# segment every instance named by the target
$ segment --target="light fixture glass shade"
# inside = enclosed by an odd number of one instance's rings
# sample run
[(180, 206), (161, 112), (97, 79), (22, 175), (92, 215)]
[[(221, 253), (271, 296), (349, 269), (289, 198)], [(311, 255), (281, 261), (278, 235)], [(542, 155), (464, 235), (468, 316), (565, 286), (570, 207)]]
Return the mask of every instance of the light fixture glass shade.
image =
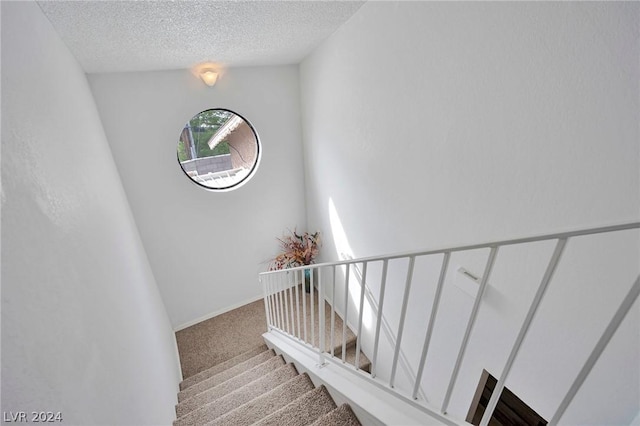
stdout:
[(204, 83), (208, 85), (209, 86), (214, 86), (216, 82), (218, 77), (218, 73), (212, 70), (205, 69), (207, 70), (201, 70), (200, 76)]

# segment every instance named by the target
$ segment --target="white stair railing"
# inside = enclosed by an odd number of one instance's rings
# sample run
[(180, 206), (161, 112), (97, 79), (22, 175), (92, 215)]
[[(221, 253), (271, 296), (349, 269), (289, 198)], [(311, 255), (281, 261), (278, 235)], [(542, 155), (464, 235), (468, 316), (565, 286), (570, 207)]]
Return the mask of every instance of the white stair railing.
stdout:
[[(482, 426), (488, 425), (519, 351), (558, 266), (567, 243), (571, 238), (640, 229), (640, 221), (625, 224), (531, 237), (439, 249), (344, 260), (260, 273), (258, 278), (263, 288), (268, 330), (280, 333), (301, 344), (312, 348), (318, 353), (318, 365), (323, 366), (328, 361), (345, 364), (349, 305), (358, 306), (356, 345), (356, 360), (352, 369), (345, 370), (366, 378), (395, 396), (427, 412), (441, 417), (446, 414), (458, 377), (491, 274), (500, 248), (507, 246), (523, 245), (544, 241), (555, 241), (555, 247), (536, 292), (510, 351), (481, 421)], [(440, 300), (450, 258), (453, 253), (470, 251), (478, 249), (489, 249), (489, 253), (453, 368), (441, 405), (435, 408), (426, 401), (418, 401), (418, 393), (431, 343), (434, 327), (437, 321)], [(421, 348), (416, 376), (413, 380), (412, 390), (408, 395), (395, 388), (395, 380), (413, 276), (416, 259), (432, 255), (443, 255), (430, 313)], [(408, 265), (404, 282), (398, 325), (388, 381), (381, 379), (378, 374), (380, 333), (390, 260), (408, 259)], [(557, 424), (640, 293), (640, 275), (626, 295), (551, 419), (550, 425)], [(371, 373), (363, 372), (359, 367), (366, 282), (368, 265), (381, 261), (382, 267), (371, 358)], [(334, 356), (334, 340), (336, 304), (336, 271), (337, 267), (344, 267), (344, 297), (342, 307), (343, 328), (342, 333), (342, 348), (340, 359)], [(325, 347), (325, 283), (323, 272), (330, 271), (328, 284), (331, 289), (331, 332), (329, 353)], [(313, 303), (315, 290), (310, 292), (310, 340), (307, 331), (306, 299), (304, 291), (305, 270), (310, 270), (311, 290), (317, 285), (317, 303)], [(357, 264), (362, 264), (358, 304), (350, 295), (350, 268), (356, 269)], [(316, 343), (314, 326), (316, 304), (318, 309), (318, 327), (319, 335)]]

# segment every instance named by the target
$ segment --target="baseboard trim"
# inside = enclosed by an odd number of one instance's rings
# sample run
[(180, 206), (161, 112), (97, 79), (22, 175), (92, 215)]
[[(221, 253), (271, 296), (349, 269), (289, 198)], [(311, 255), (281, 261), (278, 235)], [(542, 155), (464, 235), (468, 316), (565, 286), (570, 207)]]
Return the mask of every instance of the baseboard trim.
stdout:
[(182, 324), (174, 328), (174, 333), (184, 329), (204, 321), (238, 308), (247, 304), (255, 302), (264, 298), (260, 295), (240, 302), (236, 304), (208, 314)]
[[(174, 340), (173, 338), (175, 354), (177, 363), (178, 377), (179, 378), (178, 383), (177, 391), (176, 392), (180, 391), (179, 387), (179, 383), (183, 381), (184, 379), (182, 371), (182, 367), (181, 362), (179, 350), (177, 343), (177, 339), (174, 333)], [(176, 405), (178, 403), (177, 399), (176, 401)]]

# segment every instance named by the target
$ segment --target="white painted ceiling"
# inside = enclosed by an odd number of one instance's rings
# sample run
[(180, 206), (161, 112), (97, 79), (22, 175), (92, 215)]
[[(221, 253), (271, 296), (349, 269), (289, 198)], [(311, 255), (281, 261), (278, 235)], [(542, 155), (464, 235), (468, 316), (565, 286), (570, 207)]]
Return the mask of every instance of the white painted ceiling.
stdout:
[(361, 1), (209, 1), (38, 1), (39, 6), (87, 73), (179, 69), (190, 68), (199, 63), (210, 61), (227, 66), (246, 66), (291, 64), (298, 63), (312, 50), (350, 18), (364, 2)]

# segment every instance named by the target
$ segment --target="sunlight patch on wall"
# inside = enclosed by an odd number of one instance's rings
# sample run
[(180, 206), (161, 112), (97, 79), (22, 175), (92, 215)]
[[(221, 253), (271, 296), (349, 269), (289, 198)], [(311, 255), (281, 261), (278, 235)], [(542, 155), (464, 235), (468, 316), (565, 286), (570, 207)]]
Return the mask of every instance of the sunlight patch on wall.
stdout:
[(340, 218), (334, 204), (332, 198), (329, 198), (328, 205), (331, 230), (334, 242), (336, 253), (339, 259), (343, 260), (344, 259), (353, 258), (353, 252), (350, 245)]
[[(332, 198), (329, 198), (328, 205), (331, 230), (334, 242), (334, 245), (338, 259), (343, 260), (353, 259), (354, 255), (345, 231), (343, 225)], [(350, 265), (349, 272), (349, 290), (350, 298), (355, 306), (349, 306), (349, 312), (355, 312), (354, 318), (349, 317), (352, 325), (357, 325), (357, 316), (359, 313), (359, 307), (362, 277), (362, 264)], [(365, 330), (372, 330), (374, 319), (374, 310), (367, 298), (367, 293), (365, 290), (365, 302), (363, 306), (363, 326)], [(339, 268), (343, 277), (346, 268)]]

